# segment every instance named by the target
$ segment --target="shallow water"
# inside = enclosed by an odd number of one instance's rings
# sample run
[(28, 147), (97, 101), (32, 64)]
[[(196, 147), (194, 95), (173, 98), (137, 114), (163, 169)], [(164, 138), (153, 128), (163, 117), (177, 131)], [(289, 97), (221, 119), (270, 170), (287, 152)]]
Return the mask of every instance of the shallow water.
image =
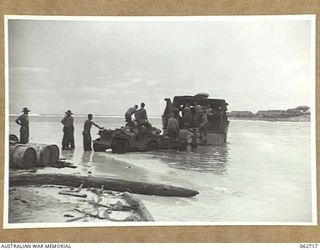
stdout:
[[(75, 117), (75, 133), (76, 147), (75, 151), (63, 151), (62, 156), (82, 166), (74, 170), (58, 170), (76, 173), (84, 173), (140, 181), (157, 182), (186, 187), (200, 191), (199, 195), (192, 198), (160, 197), (139, 195), (151, 213), (157, 221), (199, 221), (224, 223), (233, 222), (260, 223), (305, 222), (311, 222), (312, 218), (311, 185), (310, 122), (273, 122), (232, 120), (230, 124), (227, 145), (223, 147), (205, 147), (199, 148), (193, 153), (170, 151), (166, 151), (130, 153), (123, 155), (116, 155), (109, 152), (101, 153), (94, 152), (90, 153), (82, 151), (82, 127), (86, 117)], [(30, 141), (35, 142), (61, 144), (62, 136), (62, 129), (61, 118), (53, 117), (30, 117)], [(115, 128), (123, 124), (123, 118), (95, 118), (95, 122), (106, 128)], [(11, 119), (9, 127), (10, 133), (18, 134), (19, 128)], [(161, 119), (151, 119), (151, 123), (161, 129)], [(97, 128), (92, 128), (92, 137), (96, 138)], [(42, 171), (58, 171), (55, 169), (43, 169)]]

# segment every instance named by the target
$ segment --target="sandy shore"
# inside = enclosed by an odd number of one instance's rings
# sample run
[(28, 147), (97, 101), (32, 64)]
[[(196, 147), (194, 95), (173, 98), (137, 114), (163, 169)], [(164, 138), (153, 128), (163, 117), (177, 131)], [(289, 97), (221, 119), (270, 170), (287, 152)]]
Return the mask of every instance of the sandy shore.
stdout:
[[(15, 186), (9, 188), (9, 223), (39, 223), (43, 222), (48, 223), (52, 222), (56, 223), (65, 222), (69, 223), (76, 222), (97, 222), (108, 223), (116, 221), (139, 221), (144, 220), (135, 207), (131, 206), (124, 197), (122, 192), (118, 192), (107, 190), (99, 190), (92, 188), (82, 188), (78, 192), (74, 192), (73, 188), (64, 186), (48, 185), (40, 186)], [(16, 169), (10, 170), (9, 175), (28, 173), (41, 174), (61, 174), (100, 177), (131, 179), (132, 175), (139, 176), (139, 169), (133, 165), (110, 157), (108, 153), (81, 152), (80, 150), (70, 151), (62, 150), (60, 156), (63, 163), (58, 166), (38, 167), (31, 169), (22, 170)], [(62, 191), (75, 193), (80, 197), (58, 194)]]
[(74, 222), (103, 222), (107, 223), (117, 221), (138, 221), (142, 220), (135, 207), (131, 206), (124, 197), (123, 193), (104, 190), (88, 189), (81, 188), (80, 190), (71, 189), (64, 186), (59, 186), (50, 185), (46, 186), (26, 186), (11, 187), (9, 190), (9, 223), (39, 223), (44, 222), (48, 223), (53, 222), (65, 222), (69, 223)]

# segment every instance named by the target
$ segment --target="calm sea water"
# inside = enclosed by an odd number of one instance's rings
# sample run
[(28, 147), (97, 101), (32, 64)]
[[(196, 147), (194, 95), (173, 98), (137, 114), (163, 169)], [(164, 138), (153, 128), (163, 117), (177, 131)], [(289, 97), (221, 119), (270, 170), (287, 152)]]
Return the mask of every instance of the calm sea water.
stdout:
[[(123, 155), (116, 155), (109, 152), (100, 152), (84, 153), (82, 149), (82, 128), (86, 117), (75, 117), (75, 129), (76, 150), (63, 152), (61, 156), (81, 166), (76, 169), (65, 169), (59, 171), (67, 171), (77, 174), (89, 174), (156, 183), (164, 183), (194, 189), (200, 192), (198, 196), (191, 198), (163, 197), (139, 195), (151, 213), (157, 221), (216, 222), (221, 223), (236, 222), (257, 223), (308, 222), (312, 221), (310, 122), (280, 122), (246, 121), (232, 120), (230, 124), (227, 145), (223, 147), (205, 147), (197, 149), (194, 153), (178, 153), (174, 151), (163, 151), (138, 153), (134, 152)], [(62, 125), (60, 121), (63, 117), (30, 117), (30, 141), (35, 142), (61, 144), (62, 136)], [(95, 118), (94, 121), (105, 128), (116, 128), (123, 124), (123, 118)], [(19, 128), (10, 117), (9, 132), (19, 135)], [(160, 119), (151, 119), (151, 123), (158, 128), (162, 128)], [(96, 138), (97, 129), (92, 127), (92, 137)], [(55, 169), (42, 169), (43, 172), (58, 171)]]

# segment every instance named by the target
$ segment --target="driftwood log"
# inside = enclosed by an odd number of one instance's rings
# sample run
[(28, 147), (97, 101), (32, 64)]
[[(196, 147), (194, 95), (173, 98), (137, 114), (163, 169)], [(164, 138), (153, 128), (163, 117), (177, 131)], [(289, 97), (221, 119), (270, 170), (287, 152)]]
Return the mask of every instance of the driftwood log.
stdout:
[(193, 190), (169, 185), (161, 184), (154, 184), (150, 183), (108, 178), (87, 176), (70, 175), (58, 174), (48, 174), (28, 173), (18, 174), (10, 173), (9, 185), (12, 186), (37, 185), (62, 185), (74, 187), (79, 187), (82, 183), (84, 187), (91, 187), (100, 188), (102, 185), (105, 189), (109, 190), (134, 193), (147, 195), (170, 196), (186, 197), (190, 197), (194, 196), (198, 194), (198, 192)]

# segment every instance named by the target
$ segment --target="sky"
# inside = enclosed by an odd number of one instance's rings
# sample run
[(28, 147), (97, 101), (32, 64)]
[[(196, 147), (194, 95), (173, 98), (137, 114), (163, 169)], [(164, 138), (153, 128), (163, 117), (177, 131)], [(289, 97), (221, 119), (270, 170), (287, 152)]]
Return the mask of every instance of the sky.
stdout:
[(207, 92), (211, 98), (227, 99), (229, 111), (244, 110), (256, 111), (270, 109), (287, 109), (302, 105), (310, 106), (311, 96), (314, 92), (311, 74), (311, 20), (216, 21), (136, 21), (80, 21), (8, 20), (9, 90), (9, 114), (19, 114), (23, 107), (27, 107), (35, 114), (63, 114), (67, 110), (72, 110), (76, 114), (123, 115), (127, 109), (135, 104), (145, 103), (149, 115), (161, 115), (165, 107), (164, 98), (180, 95), (194, 95), (200, 92)]

